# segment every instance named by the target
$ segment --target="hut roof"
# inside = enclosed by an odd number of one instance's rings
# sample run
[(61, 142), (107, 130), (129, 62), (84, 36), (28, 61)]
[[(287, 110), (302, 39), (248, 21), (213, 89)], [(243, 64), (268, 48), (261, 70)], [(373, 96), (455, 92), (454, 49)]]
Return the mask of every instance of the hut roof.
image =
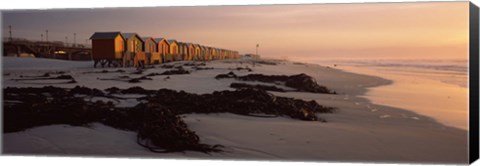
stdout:
[(137, 34), (133, 33), (122, 33), (122, 34), (125, 38), (129, 38)]
[(119, 32), (96, 32), (89, 38), (92, 39), (113, 39), (117, 37), (119, 35), (121, 35), (122, 39), (124, 36)]
[(140, 40), (144, 41), (143, 40), (138, 34), (134, 33), (121, 33), (125, 39), (128, 39), (134, 36), (137, 36)]
[(174, 42), (178, 44), (180, 42), (175, 41), (177, 40), (172, 39), (170, 40), (166, 40), (170, 43), (173, 43)]
[(151, 37), (142, 37), (141, 39), (146, 42), (146, 41), (150, 39), (156, 43), (156, 41)]
[(168, 41), (164, 38), (154, 38), (154, 40), (158, 43), (162, 41), (163, 40), (167, 41), (168, 44)]

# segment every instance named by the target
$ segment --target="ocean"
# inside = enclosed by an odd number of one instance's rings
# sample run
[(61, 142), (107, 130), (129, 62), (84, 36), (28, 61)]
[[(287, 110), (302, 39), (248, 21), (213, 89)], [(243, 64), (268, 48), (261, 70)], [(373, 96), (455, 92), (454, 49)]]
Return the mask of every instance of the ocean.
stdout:
[(350, 72), (381, 77), (393, 81), (390, 85), (381, 86), (370, 88), (368, 92), (363, 96), (375, 104), (385, 105), (408, 110), (433, 118), (443, 124), (450, 126), (468, 130), (468, 60), (329, 60), (327, 61), (319, 61), (316, 63)]
[(429, 59), (413, 60), (397, 60), (391, 59), (393, 60), (330, 60), (318, 61), (318, 63), (325, 65), (337, 65), (340, 69), (343, 65), (357, 67), (374, 69), (385, 73), (392, 74), (415, 77), (420, 77), (435, 80), (465, 88), (468, 88), (468, 60), (459, 59), (447, 60), (433, 60)]

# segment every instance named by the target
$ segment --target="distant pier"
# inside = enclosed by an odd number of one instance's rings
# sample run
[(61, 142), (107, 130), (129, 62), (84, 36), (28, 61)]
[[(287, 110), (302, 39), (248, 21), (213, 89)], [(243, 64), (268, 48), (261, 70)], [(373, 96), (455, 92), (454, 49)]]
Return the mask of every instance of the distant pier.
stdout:
[(3, 42), (3, 56), (28, 57), (50, 58), (54, 59), (73, 60), (87, 61), (92, 60), (92, 49), (79, 44), (72, 44), (68, 45), (62, 42), (50, 42), (40, 41), (18, 40), (14, 40), (8, 41)]

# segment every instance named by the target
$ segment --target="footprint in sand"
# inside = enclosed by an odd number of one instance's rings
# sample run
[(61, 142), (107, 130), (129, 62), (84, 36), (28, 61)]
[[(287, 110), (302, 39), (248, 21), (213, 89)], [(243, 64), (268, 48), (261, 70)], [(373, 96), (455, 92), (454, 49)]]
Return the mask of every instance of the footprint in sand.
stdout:
[(375, 112), (379, 110), (376, 109), (371, 109), (371, 112)]

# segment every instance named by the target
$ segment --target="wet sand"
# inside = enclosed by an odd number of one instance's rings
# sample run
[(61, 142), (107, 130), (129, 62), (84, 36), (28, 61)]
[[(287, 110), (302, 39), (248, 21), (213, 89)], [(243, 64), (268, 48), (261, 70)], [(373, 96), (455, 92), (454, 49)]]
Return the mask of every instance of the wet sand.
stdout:
[(382, 77), (393, 81), (392, 84), (370, 88), (369, 91), (363, 96), (377, 104), (386, 105), (413, 111), (417, 113), (431, 117), (443, 124), (450, 126), (468, 130), (468, 88), (457, 85), (445, 83), (437, 80), (429, 79), (420, 75), (411, 75), (403, 73), (399, 73), (395, 71), (391, 71), (376, 67), (345, 66), (341, 65), (339, 68), (350, 72), (359, 73)]

